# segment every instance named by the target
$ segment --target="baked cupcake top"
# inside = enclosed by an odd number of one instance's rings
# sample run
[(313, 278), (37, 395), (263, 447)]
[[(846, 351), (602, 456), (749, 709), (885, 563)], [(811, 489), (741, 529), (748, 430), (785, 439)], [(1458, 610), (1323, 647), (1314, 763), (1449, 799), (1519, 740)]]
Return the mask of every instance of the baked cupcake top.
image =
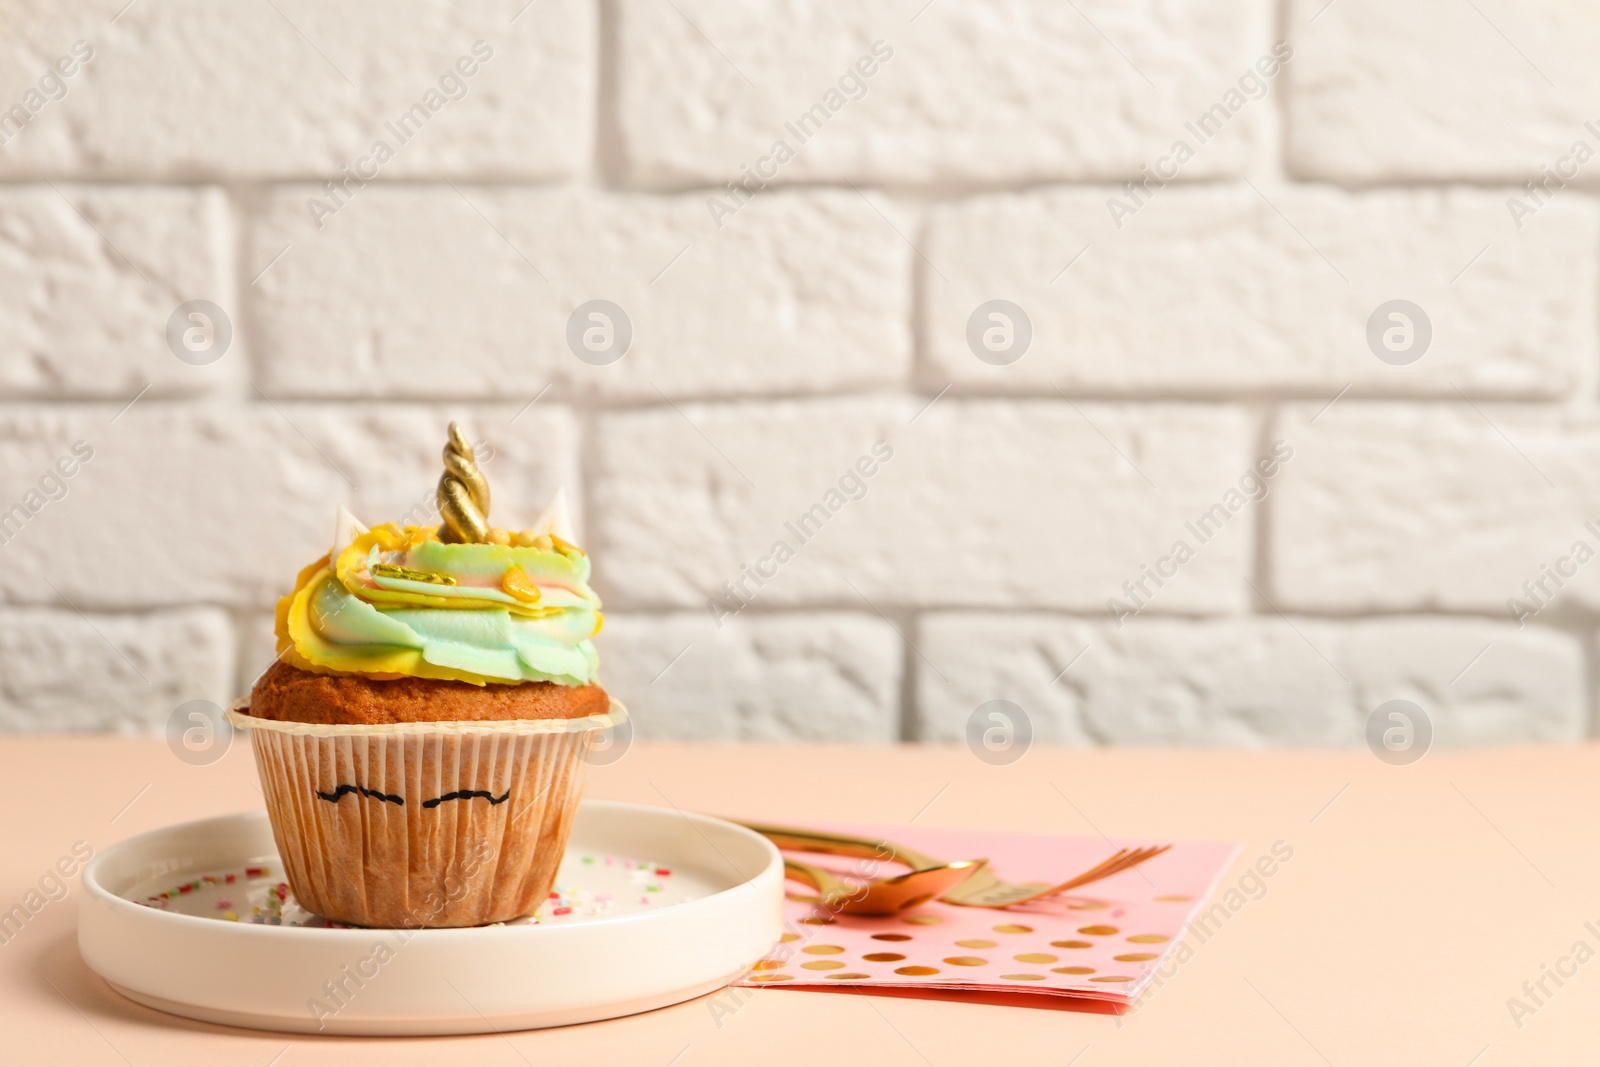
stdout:
[(277, 603), (276, 631), (279, 657), (287, 664), (319, 674), (357, 674), (377, 679), (417, 678), (477, 683), (543, 682), (582, 687), (595, 681), (599, 661), (591, 640), (602, 624), (601, 602), (589, 585), (590, 561), (573, 543), (561, 493), (532, 528), (514, 532), (488, 526), (489, 488), (459, 427), (452, 422), (438, 497), (444, 524), (437, 528), (385, 524), (368, 529), (342, 509), (331, 553), (302, 569), (292, 592)]

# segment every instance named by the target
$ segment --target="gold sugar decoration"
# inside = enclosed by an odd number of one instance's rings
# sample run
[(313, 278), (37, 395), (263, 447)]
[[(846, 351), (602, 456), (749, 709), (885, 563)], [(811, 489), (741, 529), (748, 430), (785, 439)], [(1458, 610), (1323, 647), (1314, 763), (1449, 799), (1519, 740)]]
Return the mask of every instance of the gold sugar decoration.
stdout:
[(555, 550), (568, 558), (586, 555), (583, 551), (575, 545), (571, 544), (552, 532), (548, 535)]
[(525, 603), (537, 603), (541, 597), (541, 591), (521, 567), (513, 565), (503, 574), (501, 581), (501, 590)]
[(446, 574), (417, 570), (393, 564), (379, 563), (372, 566), (371, 572), (374, 576), (447, 586), (457, 586), (457, 578)]
[(490, 506), (490, 493), (487, 480), (476, 463), (475, 451), (456, 422), (450, 422), (448, 430), (449, 440), (443, 451), (445, 471), (437, 486), (437, 503), (444, 522), (439, 529), (439, 539), (446, 543), (487, 543), (489, 539), (488, 513)]
[(518, 547), (531, 547), (546, 551), (554, 551), (554, 544), (551, 535), (547, 533), (541, 534), (530, 529), (517, 532), (513, 537), (514, 544)]

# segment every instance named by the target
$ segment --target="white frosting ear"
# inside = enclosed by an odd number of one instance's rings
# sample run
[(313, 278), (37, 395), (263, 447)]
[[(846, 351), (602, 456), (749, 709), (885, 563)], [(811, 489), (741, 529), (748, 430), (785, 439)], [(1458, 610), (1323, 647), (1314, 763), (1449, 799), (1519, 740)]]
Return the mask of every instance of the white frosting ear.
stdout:
[(563, 486), (558, 489), (550, 502), (532, 526), (535, 534), (551, 533), (570, 543), (577, 543), (577, 534), (573, 526)]
[(368, 532), (368, 527), (364, 525), (344, 506), (340, 505), (337, 510), (334, 539), (330, 560), (336, 561), (344, 549), (350, 546), (356, 538)]

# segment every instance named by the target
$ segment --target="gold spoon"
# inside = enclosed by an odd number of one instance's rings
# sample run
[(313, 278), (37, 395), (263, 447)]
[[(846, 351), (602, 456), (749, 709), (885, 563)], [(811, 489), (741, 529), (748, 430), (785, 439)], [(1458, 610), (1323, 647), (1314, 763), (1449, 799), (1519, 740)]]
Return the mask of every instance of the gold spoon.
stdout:
[[(1170, 845), (1120, 850), (1105, 861), (1067, 881), (1054, 885), (1043, 883), (1008, 883), (984, 866), (939, 895), (942, 902), (965, 906), (1002, 908), (1061, 893), (1111, 876), (1136, 866), (1168, 850)], [(750, 823), (741, 824), (765, 836), (780, 848), (848, 856), (890, 859), (915, 869), (937, 868), (944, 862), (906, 847), (859, 837)]]
[(820, 893), (819, 903), (829, 911), (864, 916), (887, 916), (918, 906), (944, 894), (975, 874), (987, 862), (983, 860), (960, 861), (932, 866), (893, 877), (856, 884), (846, 882), (829, 872), (813, 865), (785, 857), (785, 872), (790, 878), (810, 886)]

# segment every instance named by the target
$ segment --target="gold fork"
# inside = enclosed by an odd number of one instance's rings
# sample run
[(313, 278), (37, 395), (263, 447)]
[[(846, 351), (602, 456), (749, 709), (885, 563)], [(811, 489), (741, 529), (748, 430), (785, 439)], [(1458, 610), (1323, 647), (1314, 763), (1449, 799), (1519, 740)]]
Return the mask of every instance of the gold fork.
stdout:
[[(1106, 878), (1139, 865), (1169, 850), (1171, 845), (1120, 849), (1103, 862), (1067, 881), (1054, 885), (1043, 883), (1009, 883), (997, 877), (987, 865), (981, 867), (959, 884), (944, 892), (939, 898), (946, 903), (967, 906), (1003, 908), (1062, 893)], [(826, 854), (888, 858), (917, 870), (942, 866), (945, 862), (905, 847), (858, 837), (752, 823), (741, 824), (768, 838), (778, 847)]]
[(859, 883), (848, 882), (821, 868), (784, 856), (785, 873), (790, 878), (810, 886), (818, 891), (817, 903), (830, 911), (863, 916), (887, 916), (919, 906), (945, 893), (953, 886), (969, 878), (986, 864), (986, 860), (960, 861), (912, 871), (898, 876)]

